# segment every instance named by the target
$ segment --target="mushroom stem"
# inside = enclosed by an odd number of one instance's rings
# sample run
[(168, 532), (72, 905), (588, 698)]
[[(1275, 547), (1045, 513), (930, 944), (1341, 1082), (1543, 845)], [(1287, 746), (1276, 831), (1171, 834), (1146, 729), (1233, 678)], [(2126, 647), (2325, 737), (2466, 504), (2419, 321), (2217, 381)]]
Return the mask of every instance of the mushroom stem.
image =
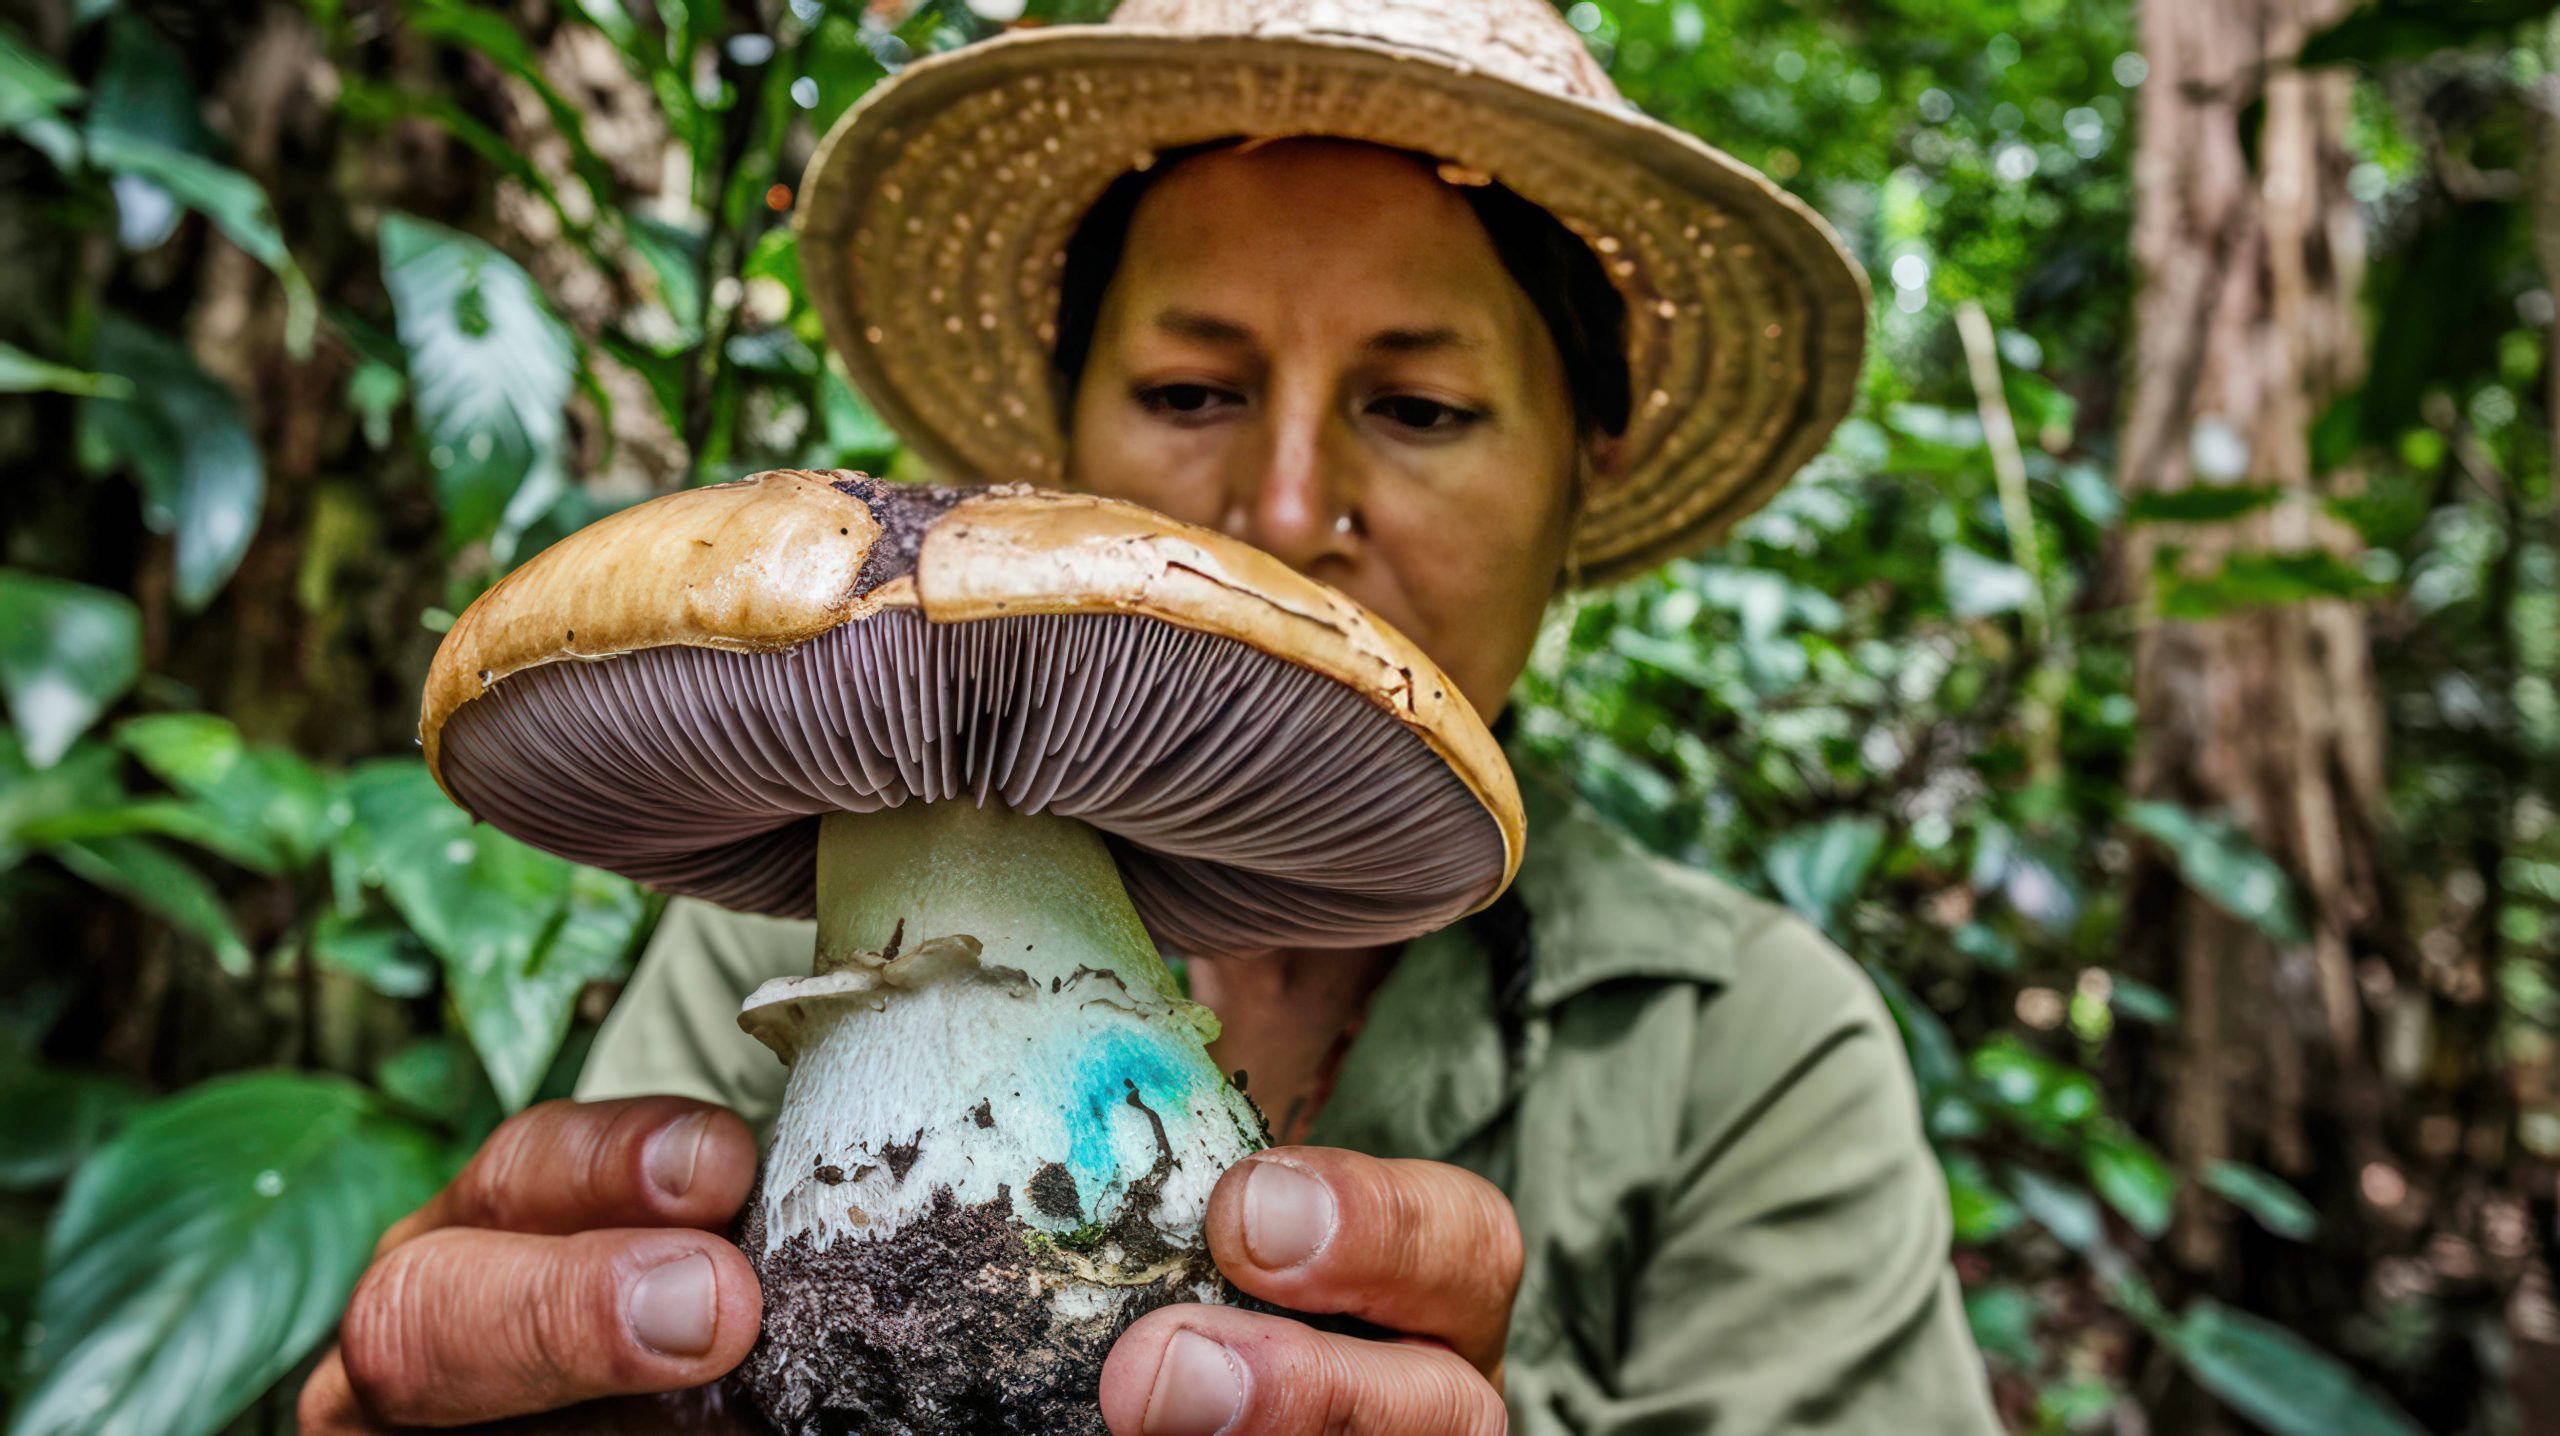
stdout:
[[(827, 1372), (864, 1371), (851, 1388), (929, 1398), (947, 1412), (982, 1398), (1009, 1423), (1038, 1408), (1039, 1420), (970, 1429), (1083, 1430), (1101, 1357), (1126, 1322), (1168, 1301), (1218, 1299), (1219, 1285), (1200, 1230), (1210, 1189), (1224, 1169), (1263, 1144), (1261, 1119), (1206, 1054), (1217, 1020), (1181, 994), (1129, 900), (1101, 835), (1076, 820), (955, 801), (822, 818), (818, 850), (818, 942), (814, 975), (768, 982), (749, 997), (739, 1022), (793, 1066), (743, 1243), (766, 1280), (766, 1337), (745, 1370), (751, 1386)], [(788, 1391), (758, 1389), (759, 1402), (787, 1429), (800, 1429)], [(946, 1341), (916, 1340), (917, 1310), (942, 1311)], [(805, 1291), (814, 1305), (798, 1316), (773, 1306), (781, 1291)], [(873, 1407), (867, 1429), (902, 1430), (895, 1410)]]

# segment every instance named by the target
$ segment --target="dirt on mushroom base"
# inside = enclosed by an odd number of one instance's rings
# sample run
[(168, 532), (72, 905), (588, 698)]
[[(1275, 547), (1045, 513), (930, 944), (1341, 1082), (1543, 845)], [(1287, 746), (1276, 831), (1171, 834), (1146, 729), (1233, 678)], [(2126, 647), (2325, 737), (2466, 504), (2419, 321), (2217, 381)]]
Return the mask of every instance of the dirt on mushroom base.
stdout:
[(1078, 1232), (1067, 1241), (1037, 1232), (1014, 1216), (1009, 1192), (984, 1203), (962, 1204), (944, 1187), (927, 1213), (908, 1222), (894, 1240), (837, 1239), (822, 1250), (803, 1232), (767, 1253), (761, 1191), (749, 1196), (738, 1241), (755, 1264), (766, 1295), (762, 1335), (731, 1381), (786, 1436), (924, 1436), (954, 1432), (1071, 1436), (1105, 1436), (1096, 1394), (1103, 1360), (1127, 1323), (1161, 1306), (1203, 1299), (1221, 1286), (1205, 1250), (1150, 1282), (1116, 1289), (1116, 1299), (1091, 1316), (1063, 1313), (1049, 1287), (1076, 1280), (1066, 1247), (1135, 1251), (1163, 1243), (1152, 1227), (1152, 1203), (1133, 1199), (1109, 1225)]

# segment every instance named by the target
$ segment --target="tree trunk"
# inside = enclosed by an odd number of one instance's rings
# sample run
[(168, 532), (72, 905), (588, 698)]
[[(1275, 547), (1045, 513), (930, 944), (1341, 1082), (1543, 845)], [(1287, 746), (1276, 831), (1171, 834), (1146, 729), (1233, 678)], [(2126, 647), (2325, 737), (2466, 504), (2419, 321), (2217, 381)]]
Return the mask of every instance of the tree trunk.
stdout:
[[(2210, 578), (2237, 555), (2355, 551), (2320, 503), (2325, 477), (2313, 473), (2309, 431), (2325, 405), (2359, 383), (2366, 355), (2356, 300), (2363, 260), (2362, 221), (2346, 188), (2349, 75), (2267, 67), (2348, 8), (2347, 0), (2149, 0), (2142, 25), (2145, 59), (2134, 247), (2141, 285), (2121, 484), (2135, 498), (2213, 484), (2263, 486), (2277, 497), (2235, 521), (2137, 526), (2123, 550), (2126, 586), (2153, 614), (2136, 647), (2139, 730), (2132, 795), (2230, 819), (2289, 870), (2300, 890), (2307, 941), (2276, 941), (2180, 882), (2171, 854), (2149, 851), (2133, 875), (2129, 954), (2180, 997), (2184, 1041), (2149, 1078), (2159, 1103), (2150, 1124), (2191, 1176), (2219, 1159), (2254, 1163), (2290, 1178), (2322, 1211), (2317, 1246), (2282, 1244), (2191, 1183), (2168, 1245), (2172, 1262), (2200, 1289), (2291, 1323), (2336, 1350), (2342, 1320), (2359, 1310), (2367, 1272), (2365, 1171), (2390, 1166), (2372, 1001), (2390, 1001), (2392, 942), (2375, 854), (2383, 791), (2382, 719), (2361, 608), (2330, 599), (2234, 610), (2182, 621), (2157, 617), (2163, 573)], [(2201, 1409), (2161, 1429), (2208, 1431), (2219, 1418)]]

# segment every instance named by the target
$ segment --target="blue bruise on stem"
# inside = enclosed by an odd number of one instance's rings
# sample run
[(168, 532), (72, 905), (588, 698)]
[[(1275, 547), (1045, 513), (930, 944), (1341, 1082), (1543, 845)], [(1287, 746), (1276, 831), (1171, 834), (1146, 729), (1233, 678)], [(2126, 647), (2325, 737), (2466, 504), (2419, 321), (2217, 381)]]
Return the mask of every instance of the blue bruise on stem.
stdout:
[[(1066, 1114), (1070, 1133), (1067, 1165), (1084, 1199), (1087, 1218), (1098, 1220), (1119, 1200), (1127, 1184), (1114, 1156), (1115, 1123), (1146, 1122), (1126, 1101), (1132, 1089), (1172, 1128), (1189, 1112), (1191, 1092), (1206, 1061), (1195, 1050), (1185, 1053), (1175, 1047), (1186, 1039), (1168, 1033), (1163, 1036), (1125, 1030), (1111, 1030), (1085, 1044), (1076, 1058), (1072, 1109)], [(1146, 1164), (1155, 1161), (1150, 1130)], [(1144, 1176), (1145, 1167), (1128, 1176)]]

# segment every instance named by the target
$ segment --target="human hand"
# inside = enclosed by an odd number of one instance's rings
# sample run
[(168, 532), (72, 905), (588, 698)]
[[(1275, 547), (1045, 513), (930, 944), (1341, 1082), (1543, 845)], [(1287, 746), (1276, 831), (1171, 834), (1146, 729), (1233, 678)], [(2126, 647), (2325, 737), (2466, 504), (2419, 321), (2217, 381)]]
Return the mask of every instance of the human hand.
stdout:
[(726, 1110), (674, 1097), (592, 1103), (554, 1102), (530, 1108), (500, 1126), (450, 1186), (385, 1234), (346, 1311), (339, 1347), (326, 1354), (301, 1392), (298, 1421), (304, 1436), (374, 1436), (404, 1427), (508, 1422), (508, 1431), (723, 1429), (716, 1391), (660, 1398), (714, 1381), (745, 1357), (757, 1337), (762, 1303), (757, 1280), (743, 1254), (720, 1234), (739, 1209), (756, 1176), (757, 1148), (747, 1124)]
[(1305, 1436), (1342, 1431), (1391, 1431), (1403, 1436), (1489, 1436), (1506, 1428), (1500, 1390), (1502, 1352), (1522, 1267), (1522, 1244), (1512, 1206), (1493, 1185), (1459, 1168), (1433, 1162), (1384, 1160), (1336, 1149), (1293, 1147), (1262, 1152), (1228, 1170), (1212, 1193), (1206, 1225), (1211, 1253), (1230, 1281), (1249, 1294), (1301, 1312), (1348, 1315), (1387, 1330), (1389, 1339), (1368, 1340), (1322, 1332), (1297, 1321), (1222, 1307), (1185, 1305), (1152, 1312), (1120, 1336), (1100, 1381), (1102, 1410), (1114, 1436)]

